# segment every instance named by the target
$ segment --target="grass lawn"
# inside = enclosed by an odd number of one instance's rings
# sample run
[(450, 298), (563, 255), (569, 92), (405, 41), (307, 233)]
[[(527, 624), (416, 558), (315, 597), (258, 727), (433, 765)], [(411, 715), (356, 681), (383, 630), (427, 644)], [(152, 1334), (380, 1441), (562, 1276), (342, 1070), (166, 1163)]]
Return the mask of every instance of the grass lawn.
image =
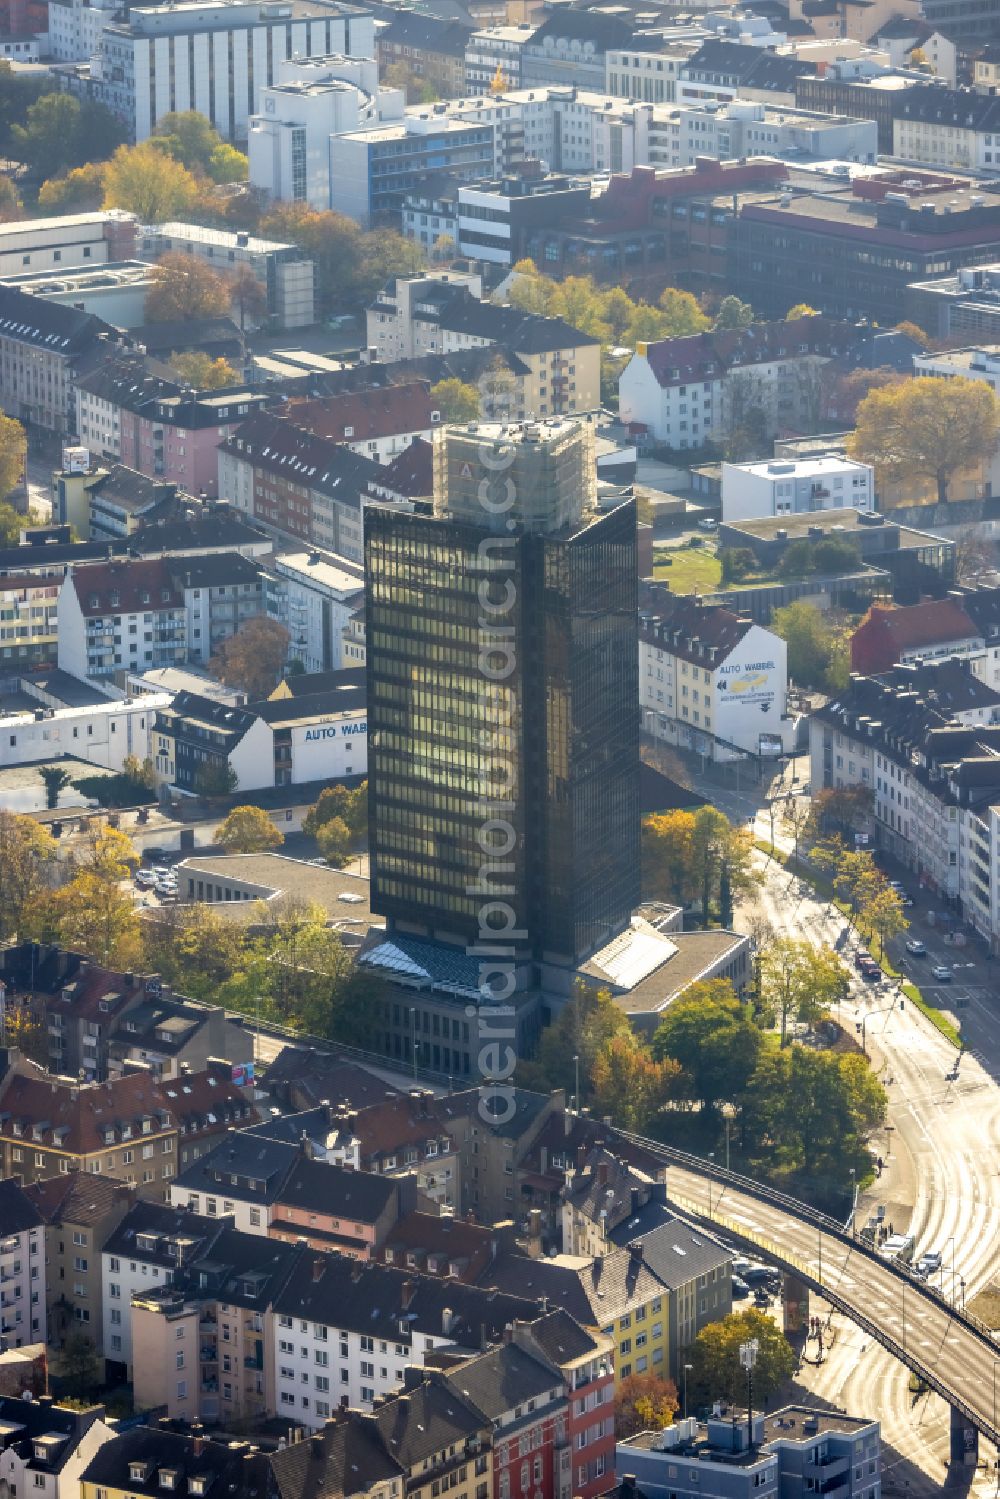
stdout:
[[(713, 592), (719, 590), (721, 583), (721, 565), (714, 553), (707, 549), (693, 548), (667, 548), (658, 550), (654, 555), (653, 577), (666, 581), (670, 586), (672, 592), (680, 594)], [(664, 555), (672, 557), (672, 566), (662, 566), (661, 560)]]

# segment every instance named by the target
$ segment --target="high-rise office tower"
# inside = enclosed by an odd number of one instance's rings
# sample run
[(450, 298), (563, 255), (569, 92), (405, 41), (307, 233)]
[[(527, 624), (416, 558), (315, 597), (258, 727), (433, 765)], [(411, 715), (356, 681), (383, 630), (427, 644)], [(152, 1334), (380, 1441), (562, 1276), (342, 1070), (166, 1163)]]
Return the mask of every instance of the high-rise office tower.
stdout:
[(565, 420), (511, 426), (475, 425), (444, 432), (435, 455), (435, 514), (428, 518), (375, 507), (366, 511), (366, 584), (372, 904), (395, 929), (471, 946), (491, 931), (514, 925), (519, 954), (527, 961), (576, 964), (625, 927), (639, 899), (639, 752), (636, 519), (631, 500), (602, 515), (596, 511), (592, 429), (586, 424)]

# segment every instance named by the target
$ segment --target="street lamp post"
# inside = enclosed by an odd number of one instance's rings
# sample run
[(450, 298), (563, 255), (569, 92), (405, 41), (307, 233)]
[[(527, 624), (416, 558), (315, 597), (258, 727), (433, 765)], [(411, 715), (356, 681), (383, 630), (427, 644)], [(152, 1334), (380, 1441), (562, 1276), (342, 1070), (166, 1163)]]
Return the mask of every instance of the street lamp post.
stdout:
[[(708, 1182), (709, 1194), (709, 1218), (711, 1219), (713, 1215), (712, 1210), (712, 1177), (710, 1173)], [(713, 1152), (709, 1152), (707, 1159), (714, 1164), (715, 1157)]]
[(579, 1054), (574, 1054), (573, 1058), (575, 1070), (575, 1105), (577, 1113), (579, 1114), (581, 1105), (580, 1095)]
[[(860, 1027), (862, 1035), (863, 1055), (867, 1058), (866, 1036), (866, 1027), (868, 1019), (890, 1014), (897, 1008), (897, 1003), (895, 1001), (891, 1006), (875, 1011), (863, 1015), (860, 1023)], [(904, 1001), (900, 1000), (898, 1006), (901, 1010), (904, 1005)]]
[[(688, 1411), (688, 1373), (694, 1366), (686, 1362), (683, 1366), (683, 1415), (686, 1420)], [(995, 1405), (995, 1396), (994, 1398), (994, 1407)]]
[(856, 1168), (850, 1168), (849, 1174), (852, 1182), (852, 1195), (851, 1224), (852, 1238), (856, 1238), (856, 1218), (858, 1191), (858, 1186), (856, 1172)]
[(413, 1071), (414, 1081), (417, 1082), (418, 1070), (418, 1049), (419, 1045), (416, 1033), (417, 1031), (416, 1010), (415, 1006), (410, 1008), (411, 1026), (411, 1032), (413, 1055)]
[(755, 1338), (741, 1344), (739, 1348), (739, 1356), (741, 1365), (747, 1372), (747, 1410), (748, 1432), (748, 1449), (752, 1449), (753, 1443), (752, 1400), (752, 1375), (759, 1351), (759, 1341)]

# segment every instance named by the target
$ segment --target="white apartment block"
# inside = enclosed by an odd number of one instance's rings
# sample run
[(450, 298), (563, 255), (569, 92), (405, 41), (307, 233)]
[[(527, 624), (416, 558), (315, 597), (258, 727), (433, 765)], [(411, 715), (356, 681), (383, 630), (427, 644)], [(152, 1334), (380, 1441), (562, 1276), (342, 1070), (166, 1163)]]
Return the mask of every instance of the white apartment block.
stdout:
[(952, 170), (977, 170), (993, 174), (1000, 161), (1000, 101), (994, 96), (981, 96), (966, 90), (949, 89), (929, 85), (909, 87), (902, 97), (893, 120), (893, 154), (904, 160)]
[(117, 670), (135, 671), (184, 663), (187, 652), (187, 616), (182, 593), (175, 587), (166, 563), (160, 558), (128, 563), (89, 564), (67, 573), (60, 591), (58, 606), (59, 632), (58, 665), (75, 676), (94, 680), (111, 679)]
[(81, 1475), (101, 1447), (115, 1436), (115, 1431), (102, 1420), (53, 1404), (51, 1395), (33, 1400), (29, 1392), (21, 1399), (3, 1399), (0, 1408), (0, 1482), (9, 1496), (24, 1495), (34, 1499), (79, 1499)]
[(477, 300), (482, 298), (482, 278), (479, 274), (454, 271), (439, 271), (431, 274), (396, 278), (377, 292), (374, 304), (367, 310), (366, 343), (380, 363), (389, 363), (445, 351), (442, 332), (438, 324), (437, 313), (441, 304), (456, 287), (463, 287)]
[(102, 31), (101, 52), (86, 86), (127, 124), (136, 141), (146, 140), (165, 113), (195, 110), (205, 115), (226, 140), (245, 141), (251, 116), (260, 113), (263, 90), (274, 83), (278, 66), (287, 58), (325, 56), (336, 53), (360, 57), (374, 56), (374, 21), (371, 15), (342, 0), (237, 0), (229, 5), (215, 0), (186, 0), (182, 3), (132, 8), (128, 22), (110, 24)]
[(286, 626), (290, 634), (289, 656), (302, 662), (305, 672), (312, 673), (339, 669), (346, 664), (343, 658), (343, 636), (350, 619), (364, 599), (364, 570), (359, 564), (333, 554), (312, 550), (277, 553), (266, 569), (264, 606), (267, 614)]
[[(45, 1229), (42, 1218), (20, 1187), (15, 1164), (14, 1177), (0, 1183), (0, 1333), (10, 1348), (47, 1341)], [(12, 1151), (12, 1161), (23, 1151), (31, 1149), (30, 1139)]]
[(674, 449), (697, 448), (707, 441), (723, 439), (732, 425), (739, 425), (739, 412), (749, 404), (764, 409), (771, 435), (781, 426), (792, 425), (808, 409), (820, 370), (828, 357), (818, 352), (800, 352), (790, 337), (785, 352), (770, 358), (765, 344), (744, 363), (725, 365), (709, 356), (685, 362), (686, 350), (667, 347), (687, 344), (688, 340), (670, 340), (660, 344), (640, 344), (619, 379), (620, 410), (623, 422), (643, 426), (652, 438)]
[(654, 738), (724, 761), (747, 755), (774, 755), (790, 751), (793, 740), (793, 723), (786, 715), (787, 679), (787, 647), (780, 637), (758, 625), (742, 620), (724, 607), (702, 606), (682, 600), (671, 617), (642, 621), (639, 648), (639, 686), (644, 730)]
[(722, 465), (722, 517), (724, 521), (752, 519), (799, 514), (848, 507), (869, 511), (874, 510), (874, 471), (872, 466), (832, 454), (801, 460), (770, 460), (766, 462)]
[(49, 0), (48, 10), (49, 30), (49, 50), (55, 62), (86, 62), (99, 51), (103, 29), (113, 21), (117, 6), (98, 0), (93, 5), (87, 0)]
[[(970, 663), (957, 660), (900, 666), (876, 678), (856, 678), (852, 689), (815, 713), (810, 721), (811, 790), (864, 785), (872, 790), (875, 842), (893, 853), (936, 893), (959, 900), (966, 919), (997, 947), (1000, 930), (1000, 765), (995, 784), (983, 773), (1000, 749), (1000, 693), (970, 674)], [(905, 733), (894, 732), (893, 722), (901, 717), (908, 727)]]

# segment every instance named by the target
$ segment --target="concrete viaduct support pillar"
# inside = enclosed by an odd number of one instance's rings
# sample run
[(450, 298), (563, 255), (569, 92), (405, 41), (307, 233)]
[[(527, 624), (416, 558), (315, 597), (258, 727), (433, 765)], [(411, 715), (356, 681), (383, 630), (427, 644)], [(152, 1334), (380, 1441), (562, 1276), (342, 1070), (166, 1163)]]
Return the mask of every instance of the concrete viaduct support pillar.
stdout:
[(950, 1456), (952, 1465), (976, 1468), (978, 1459), (978, 1431), (968, 1418), (954, 1407), (950, 1407)]

